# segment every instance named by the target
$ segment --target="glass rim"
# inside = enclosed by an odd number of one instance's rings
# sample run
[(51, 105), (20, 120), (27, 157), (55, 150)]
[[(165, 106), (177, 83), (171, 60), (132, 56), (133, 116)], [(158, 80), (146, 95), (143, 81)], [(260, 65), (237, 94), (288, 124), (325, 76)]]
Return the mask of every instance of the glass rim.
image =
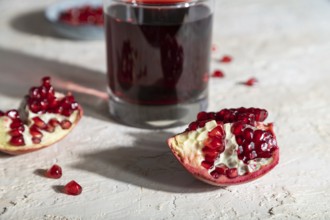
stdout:
[(104, 2), (107, 2), (111, 4), (115, 3), (119, 4), (126, 5), (133, 7), (155, 8), (183, 8), (187, 7), (187, 8), (192, 6), (204, 3), (206, 3), (214, 1), (215, 0), (190, 0), (188, 3), (188, 1), (168, 3), (159, 4), (155, 3), (146, 3), (136, 2), (136, 0), (127, 1), (121, 0), (113, 0), (109, 2), (110, 1), (105, 0)]

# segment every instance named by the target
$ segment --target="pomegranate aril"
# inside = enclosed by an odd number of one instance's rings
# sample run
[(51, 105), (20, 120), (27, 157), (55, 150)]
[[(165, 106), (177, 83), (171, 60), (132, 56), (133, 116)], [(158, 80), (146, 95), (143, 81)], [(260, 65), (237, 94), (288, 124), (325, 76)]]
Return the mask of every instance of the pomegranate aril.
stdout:
[(238, 176), (238, 172), (236, 168), (230, 168), (232, 169), (227, 169), (226, 172), (226, 176), (229, 178), (236, 178)]
[(256, 120), (260, 122), (263, 122), (268, 116), (268, 112), (265, 110), (260, 109), (255, 115), (256, 116)]
[(62, 169), (59, 165), (55, 164), (52, 167), (47, 170), (46, 175), (46, 176), (50, 178), (59, 179), (62, 175)]
[(12, 119), (16, 119), (19, 118), (19, 112), (16, 110), (10, 110), (5, 113), (6, 115), (7, 116)]
[(243, 132), (243, 137), (245, 140), (246, 141), (251, 141), (253, 136), (253, 130), (250, 128), (246, 128)]
[(38, 113), (40, 110), (40, 106), (38, 102), (34, 101), (29, 104), (29, 109), (34, 113)]
[(228, 55), (224, 55), (220, 60), (220, 62), (225, 63), (230, 63), (232, 61), (232, 57)]
[(202, 161), (201, 165), (206, 169), (210, 169), (213, 165), (213, 163), (208, 161)]
[(61, 123), (56, 119), (54, 118), (52, 119), (50, 119), (48, 123), (50, 123), (48, 124), (52, 126), (55, 127)]
[(222, 139), (216, 138), (211, 138), (213, 139), (208, 139), (205, 144), (205, 146), (210, 147), (208, 148), (219, 150), (217, 151), (222, 152), (224, 149), (224, 143)]
[(209, 132), (208, 135), (210, 137), (223, 137), (225, 134), (225, 132), (222, 126), (218, 126), (216, 127)]
[(243, 140), (241, 136), (235, 136), (236, 143), (239, 145), (242, 145), (243, 144)]
[(208, 113), (206, 112), (199, 112), (197, 116), (197, 120), (200, 120), (198, 121), (203, 120), (207, 120), (208, 118)]
[(215, 170), (213, 170), (210, 174), (213, 178), (217, 179), (222, 175), (220, 173)]
[(73, 180), (71, 181), (64, 186), (64, 193), (68, 194), (69, 195), (77, 195), (81, 194), (82, 190), (82, 187), (75, 181)]
[(244, 85), (249, 86), (253, 86), (259, 81), (257, 79), (253, 77), (253, 78), (248, 79), (245, 83), (244, 81)]
[(62, 114), (63, 115), (67, 117), (68, 117), (72, 114), (72, 110), (68, 108), (67, 109), (63, 109)]
[(55, 131), (55, 127), (49, 124), (43, 129), (46, 131), (50, 133), (53, 133)]
[(24, 126), (13, 129), (8, 132), (10, 136), (14, 137), (17, 136), (21, 136), (24, 131), (24, 127), (22, 127)]
[(42, 129), (46, 127), (46, 123), (41, 119), (39, 117), (35, 117), (31, 120), (33, 120), (35, 126), (39, 127), (37, 128), (42, 128)]
[(49, 101), (48, 106), (51, 110), (52, 109), (56, 108), (58, 105), (58, 101), (55, 99), (48, 99), (48, 103)]
[(71, 103), (75, 102), (75, 100), (73, 96), (71, 95), (73, 94), (69, 94), (66, 96), (66, 100), (67, 99), (69, 103)]
[(201, 128), (205, 127), (205, 125), (208, 121), (209, 120), (205, 120), (203, 121), (199, 121), (198, 123), (198, 127)]
[(39, 88), (37, 87), (32, 87), (29, 92), (29, 96), (32, 98), (38, 99), (39, 97), (40, 99)]
[(38, 128), (39, 127), (37, 127), (33, 125), (34, 126), (31, 126), (29, 130), (32, 137), (41, 138), (43, 137), (43, 135)]
[(233, 124), (231, 130), (231, 131), (234, 135), (238, 135), (242, 133), (243, 129), (245, 126), (246, 125), (240, 122), (237, 122)]
[(255, 142), (256, 143), (261, 141), (263, 137), (264, 132), (263, 131), (258, 129), (259, 130), (255, 130), (253, 134), (253, 142)]
[(11, 145), (16, 146), (24, 146), (25, 144), (25, 142), (23, 137), (22, 135), (20, 136), (16, 136), (11, 138), (9, 142)]
[(36, 137), (32, 137), (32, 142), (35, 144), (40, 144), (41, 142), (41, 138)]
[(41, 98), (46, 98), (48, 94), (47, 88), (45, 86), (41, 86), (40, 88), (39, 86), (39, 93)]
[(257, 155), (256, 151), (251, 151), (253, 152), (249, 153), (248, 159), (251, 160), (255, 159), (255, 157), (256, 159), (258, 155)]
[(23, 125), (22, 121), (20, 119), (16, 119), (12, 121), (10, 125), (10, 128), (13, 129), (20, 127)]
[(215, 170), (220, 174), (225, 174), (227, 169), (228, 169), (226, 166), (222, 165), (215, 168)]
[(50, 77), (48, 76), (44, 77), (43, 77), (41, 81), (42, 81), (42, 85), (48, 87), (51, 85), (50, 82)]
[(190, 123), (188, 127), (190, 131), (191, 130), (192, 132), (192, 130), (196, 130), (198, 127), (198, 123), (197, 122), (193, 122), (191, 123)]
[(226, 75), (220, 70), (215, 70), (212, 75), (212, 77), (218, 78), (222, 78)]
[(66, 119), (62, 121), (61, 124), (62, 129), (69, 129), (71, 127), (72, 123), (68, 120), (66, 120)]
[(42, 100), (44, 101), (40, 101), (40, 109), (44, 111), (46, 111), (48, 108), (48, 101), (46, 100)]

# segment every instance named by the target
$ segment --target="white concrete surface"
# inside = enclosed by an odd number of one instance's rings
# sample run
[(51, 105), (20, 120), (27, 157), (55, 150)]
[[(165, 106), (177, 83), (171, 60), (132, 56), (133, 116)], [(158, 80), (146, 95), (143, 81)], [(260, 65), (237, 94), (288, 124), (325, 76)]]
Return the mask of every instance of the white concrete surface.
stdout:
[[(92, 42), (72, 41), (58, 37), (42, 18), (42, 10), (53, 0), (0, 0), (0, 109), (4, 110), (18, 105), (21, 96), (44, 75), (52, 75), (58, 88), (73, 89), (78, 99), (84, 106), (86, 115), (72, 134), (58, 144), (40, 151), (15, 157), (0, 154), (0, 219), (43, 219), (47, 220), (72, 219), (264, 219), (330, 219), (330, 143), (330, 24), (330, 0), (290, 0), (286, 1), (266, 0), (218, 0), (215, 24), (214, 42), (219, 45), (219, 52), (215, 53), (212, 68), (221, 68), (227, 73), (224, 79), (210, 79), (210, 111), (226, 107), (251, 106), (268, 108), (271, 120), (275, 121), (277, 135), (281, 150), (280, 164), (270, 173), (257, 181), (248, 184), (224, 188), (211, 187), (192, 178), (172, 156), (166, 144), (166, 139), (183, 128), (160, 131), (151, 131), (125, 127), (108, 120), (105, 87), (105, 51), (103, 41)], [(73, 179), (83, 185), (83, 192), (80, 196), (74, 197), (57, 192), (57, 186), (63, 185)], [(38, 170), (50, 167), (55, 162), (63, 167), (63, 177), (58, 180), (48, 179), (38, 175)], [(252, 76), (257, 77), (261, 83), (251, 88), (237, 84)], [(214, 61), (223, 54), (231, 54), (235, 61), (226, 65)]]

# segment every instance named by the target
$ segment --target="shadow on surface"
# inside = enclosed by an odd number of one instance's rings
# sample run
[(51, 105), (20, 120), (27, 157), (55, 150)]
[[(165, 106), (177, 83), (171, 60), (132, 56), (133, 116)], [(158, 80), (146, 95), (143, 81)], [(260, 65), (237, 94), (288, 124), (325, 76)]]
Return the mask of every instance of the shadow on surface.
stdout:
[(64, 186), (62, 185), (53, 185), (52, 188), (56, 193), (64, 193)]
[(65, 38), (60, 35), (56, 32), (52, 26), (46, 19), (44, 15), (44, 11), (43, 10), (39, 10), (37, 11), (33, 11), (22, 14), (12, 20), (10, 24), (15, 30), (28, 34), (35, 35), (40, 35), (38, 36), (57, 38), (62, 39), (66, 39), (70, 40), (69, 38)]
[(36, 169), (33, 173), (38, 176), (43, 177), (45, 177), (45, 175), (47, 171), (46, 169)]
[[(12, 98), (21, 99), (28, 93), (30, 87), (34, 85), (39, 85), (42, 77), (49, 76), (52, 78), (52, 83), (56, 89), (64, 92), (68, 91), (72, 91), (75, 96), (77, 101), (83, 106), (86, 115), (103, 120), (109, 120), (106, 87), (107, 80), (105, 75), (100, 72), (73, 65), (67, 64), (23, 54), (17, 52), (6, 50), (0, 48), (0, 74), (1, 78), (0, 83), (0, 93)], [(0, 109), (5, 110), (3, 106), (0, 106)], [(14, 106), (10, 108), (17, 108)]]
[(81, 161), (72, 167), (98, 174), (105, 177), (141, 187), (155, 190), (178, 193), (188, 193), (205, 192), (220, 189), (209, 185), (197, 180), (184, 169), (172, 154), (167, 146), (166, 141), (173, 134), (166, 132), (150, 132), (146, 133), (128, 133), (136, 139), (131, 146), (118, 146), (105, 150), (82, 155)]

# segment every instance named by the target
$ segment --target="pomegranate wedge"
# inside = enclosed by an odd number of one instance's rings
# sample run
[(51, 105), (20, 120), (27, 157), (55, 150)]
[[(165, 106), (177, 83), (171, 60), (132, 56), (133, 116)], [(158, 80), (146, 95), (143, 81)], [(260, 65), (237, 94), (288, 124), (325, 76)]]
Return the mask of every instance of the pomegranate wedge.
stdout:
[(274, 132), (272, 123), (267, 124), (262, 122), (268, 117), (268, 113), (265, 109), (249, 108), (239, 108), (237, 109), (224, 109), (218, 112), (212, 112), (208, 113), (204, 112), (199, 113), (196, 120), (190, 124), (186, 131), (173, 137), (168, 140), (168, 144), (173, 153), (185, 168), (197, 178), (212, 185), (222, 186), (226, 186), (245, 183), (256, 179), (264, 175), (277, 165), (279, 161), (279, 150)]
[(0, 111), (0, 151), (10, 154), (15, 155), (33, 151), (46, 147), (60, 140), (72, 130), (79, 121), (83, 114), (83, 110), (79, 104), (75, 102), (74, 97), (70, 94), (65, 95), (60, 93), (55, 92), (49, 77), (44, 77), (40, 87), (32, 87), (28, 95), (26, 95), (19, 109), (20, 110), (10, 110), (6, 112)]

